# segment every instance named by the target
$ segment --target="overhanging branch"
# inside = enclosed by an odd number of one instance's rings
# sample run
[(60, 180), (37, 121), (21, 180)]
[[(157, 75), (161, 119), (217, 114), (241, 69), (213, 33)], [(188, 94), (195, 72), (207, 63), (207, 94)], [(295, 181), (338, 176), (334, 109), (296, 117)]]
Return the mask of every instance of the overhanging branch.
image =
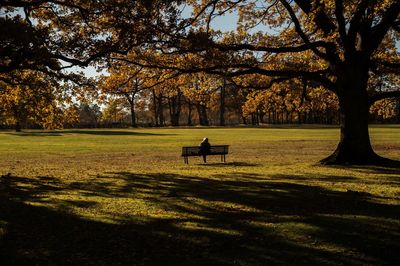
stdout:
[[(287, 0), (280, 0), (280, 1), (284, 7), (285, 7), (289, 14), (291, 18), (291, 19), (295, 25), (295, 29), (298, 34), (303, 41), (306, 45), (310, 45), (311, 42), (310, 41), (308, 37), (303, 30), (297, 17), (293, 9), (288, 2), (285, 1)], [(311, 50), (318, 56), (322, 58), (326, 59), (326, 55), (320, 51), (315, 47), (311, 47)]]
[(291, 78), (303, 78), (317, 82), (332, 92), (336, 92), (336, 88), (333, 82), (325, 76), (329, 73), (329, 69), (313, 71), (291, 70), (270, 70), (261, 68), (257, 66), (253, 66), (246, 64), (215, 65), (204, 67), (191, 66), (183, 67), (172, 65), (157, 63), (152, 64), (140, 62), (123, 58), (117, 58), (119, 57), (111, 59), (118, 60), (138, 66), (151, 69), (166, 69), (176, 71), (182, 74), (199, 73), (201, 72), (218, 75), (229, 77), (229, 78), (254, 74), (259, 74), (265, 76), (290, 79)]
[[(326, 35), (335, 30), (335, 25), (332, 21), (330, 17), (325, 13), (323, 7), (322, 9), (319, 3), (321, 1), (314, 1), (313, 2), (317, 2), (317, 10), (315, 10), (315, 15), (313, 19), (314, 23), (316, 24), (318, 28), (322, 30)], [(312, 1), (307, 0), (294, 0), (294, 1), (303, 11), (305, 13), (309, 15), (313, 10), (312, 9)]]
[(234, 84), (237, 87), (243, 89), (248, 89), (263, 90), (270, 89), (274, 84), (278, 84), (292, 79), (294, 78), (290, 77), (283, 77), (281, 78), (276, 78), (271, 80), (267, 83), (263, 85), (243, 85), (239, 84), (232, 79), (230, 79), (230, 82)]
[(400, 13), (400, 1), (394, 1), (394, 2), (387, 10), (383, 15), (383, 16), (379, 24), (378, 24), (372, 28), (371, 39), (368, 46), (368, 49), (371, 53), (377, 49), (382, 42), (382, 41), (390, 28), (394, 25)]
[[(321, 52), (318, 48), (319, 47), (313, 47), (311, 42), (309, 38), (305, 33), (302, 28), (300, 22), (297, 17), (296, 14), (290, 4), (285, 0), (279, 0), (286, 9), (290, 15), (291, 19), (295, 25), (295, 30), (306, 45), (310, 45), (310, 50), (314, 52), (316, 55), (325, 60), (333, 64), (338, 65), (340, 64), (340, 58), (336, 55), (334, 45), (326, 43), (325, 50), (325, 52)], [(317, 14), (324, 14), (322, 10), (322, 8)], [(321, 25), (317, 25), (318, 27)]]
[(385, 61), (373, 60), (372, 63), (374, 73), (378, 74), (381, 73), (387, 73), (400, 74), (400, 62), (389, 62)]
[(214, 44), (214, 46), (221, 51), (236, 51), (245, 50), (261, 52), (278, 53), (293, 53), (302, 52), (319, 48), (329, 48), (332, 44), (322, 41), (317, 41), (315, 42), (309, 42), (309, 43), (296, 46), (278, 47), (272, 47), (260, 46), (249, 44)]
[(371, 105), (376, 102), (380, 100), (382, 100), (388, 98), (395, 98), (400, 97), (400, 90), (396, 91), (393, 91), (383, 92), (370, 97), (370, 103)]
[(328, 72), (328, 70), (323, 70), (311, 72), (312, 71), (284, 70), (269, 70), (256, 67), (252, 67), (242, 70), (238, 70), (227, 74), (228, 77), (235, 77), (245, 75), (254, 74), (258, 74), (266, 76), (274, 77), (291, 78), (303, 78), (314, 81), (322, 85), (329, 90), (336, 93), (336, 88), (333, 82), (325, 76)]
[(346, 44), (347, 35), (346, 34), (346, 23), (343, 12), (344, 8), (343, 7), (343, 0), (335, 0), (335, 14), (338, 24), (338, 29), (341, 40), (344, 45)]

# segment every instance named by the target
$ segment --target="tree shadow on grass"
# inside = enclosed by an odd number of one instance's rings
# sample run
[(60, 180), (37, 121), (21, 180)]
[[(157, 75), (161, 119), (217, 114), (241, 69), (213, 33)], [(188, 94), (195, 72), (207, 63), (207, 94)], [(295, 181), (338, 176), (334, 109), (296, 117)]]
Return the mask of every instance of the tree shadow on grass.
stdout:
[(210, 162), (206, 163), (200, 163), (196, 164), (196, 165), (208, 167), (230, 167), (234, 166), (243, 167), (252, 167), (259, 166), (259, 164), (250, 163), (246, 162), (216, 162), (218, 163), (213, 162)]
[[(335, 191), (313, 186), (263, 179), (259, 174), (226, 174), (224, 178), (208, 178), (171, 174), (140, 174), (121, 172), (88, 181), (65, 183), (60, 179), (50, 177), (40, 178), (29, 178), (8, 176), (0, 178), (0, 260), (3, 265), (59, 265), (201, 265), (334, 265), (343, 264), (398, 265), (400, 206), (376, 203), (370, 195)], [(98, 203), (89, 199), (104, 198), (103, 203), (126, 198), (135, 198), (145, 201), (150, 211), (155, 209), (171, 215), (145, 215), (133, 212), (128, 214), (108, 215), (108, 221), (91, 220), (74, 214), (68, 206), (88, 207), (100, 213), (102, 208), (96, 209)], [(67, 194), (78, 196), (64, 200), (49, 199), (48, 194)]]
[(360, 172), (365, 172), (379, 174), (383, 174), (400, 177), (400, 161), (398, 161), (398, 165), (386, 166), (362, 166), (364, 167), (356, 166), (352, 166), (349, 168), (356, 170)]
[(274, 180), (275, 179), (287, 179), (297, 181), (314, 181), (316, 180), (328, 182), (345, 182), (350, 183), (359, 182), (359, 179), (356, 178), (352, 176), (338, 176), (324, 175), (316, 174), (312, 175), (294, 174), (289, 175), (281, 174), (277, 174), (273, 175)]
[[(378, 174), (383, 175), (385, 176), (384, 180), (387, 180), (384, 182), (388, 182), (394, 185), (400, 185), (400, 164), (399, 166), (395, 165), (389, 166), (360, 166), (354, 165), (352, 166), (346, 166), (345, 169), (348, 169), (356, 171), (360, 173), (369, 174), (380, 175)], [(343, 167), (339, 166), (322, 166), (325, 167), (336, 169), (343, 169)], [(334, 177), (334, 180), (344, 180), (343, 177)], [(357, 182), (357, 178), (347, 177), (345, 178), (351, 179), (356, 182)], [(378, 183), (382, 182), (382, 178), (379, 180), (377, 180)], [(322, 167), (320, 166), (315, 166), (318, 167)]]
[(45, 131), (41, 132), (26, 132), (22, 131), (24, 132), (14, 132), (4, 133), (6, 134), (14, 136), (19, 136), (23, 137), (27, 136), (42, 137), (55, 137), (62, 136), (64, 135), (59, 132), (49, 132)]
[(58, 136), (62, 136), (65, 134), (83, 134), (94, 135), (117, 136), (171, 136), (176, 134), (166, 134), (154, 133), (142, 132), (122, 130), (63, 130), (61, 131), (32, 131), (16, 132), (12, 132), (6, 133), (6, 134), (18, 136), (32, 136), (37, 137)]
[(154, 133), (144, 132), (121, 130), (63, 130), (62, 132), (66, 134), (81, 134), (100, 135), (104, 135), (108, 136), (119, 135), (144, 136), (172, 136), (177, 134), (170, 134)]

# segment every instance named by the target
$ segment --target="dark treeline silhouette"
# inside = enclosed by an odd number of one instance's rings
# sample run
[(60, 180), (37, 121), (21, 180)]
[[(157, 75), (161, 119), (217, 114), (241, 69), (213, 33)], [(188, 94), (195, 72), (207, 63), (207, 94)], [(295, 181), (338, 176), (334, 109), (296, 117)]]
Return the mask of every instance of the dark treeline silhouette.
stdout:
[[(136, 106), (134, 121), (128, 109), (122, 106), (118, 108), (84, 103), (75, 106), (75, 116), (71, 118), (65, 117), (62, 128), (111, 128), (146, 127), (185, 126), (237, 126), (241, 125), (256, 126), (271, 124), (316, 124), (339, 125), (341, 121), (337, 108), (327, 108), (323, 110), (317, 107), (304, 110), (299, 109), (287, 110), (280, 108), (265, 110), (258, 108), (252, 111), (245, 110), (245, 98), (234, 95), (225, 95), (223, 100), (211, 101), (207, 103), (197, 102), (186, 97), (181, 93), (171, 97), (160, 93), (152, 95), (154, 101), (150, 101), (147, 106)], [(370, 123), (400, 123), (400, 99), (390, 106), (380, 106), (371, 110)], [(7, 117), (0, 115), (0, 129), (43, 129), (43, 126), (32, 120), (26, 119), (17, 123), (7, 123)]]

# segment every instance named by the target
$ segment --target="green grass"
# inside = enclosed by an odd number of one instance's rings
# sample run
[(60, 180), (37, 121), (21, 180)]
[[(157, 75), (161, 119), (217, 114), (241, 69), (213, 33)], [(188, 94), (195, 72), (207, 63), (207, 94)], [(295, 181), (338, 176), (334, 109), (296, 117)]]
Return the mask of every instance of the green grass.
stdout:
[[(330, 127), (232, 128), (85, 130), (0, 132), (0, 260), (3, 265), (59, 265), (249, 265), (286, 264), (303, 265), (328, 264), (396, 265), (400, 263), (398, 252), (400, 248), (400, 169), (377, 167), (330, 167), (317, 165), (316, 161), (332, 153), (338, 141), (339, 129)], [(218, 157), (210, 157), (207, 164), (201, 163), (201, 158), (191, 157), (187, 166), (180, 156), (181, 146), (198, 144), (206, 135), (212, 144), (230, 144), (230, 153), (225, 164), (220, 163)], [(400, 161), (400, 126), (372, 126), (371, 135), (374, 148), (380, 155)]]

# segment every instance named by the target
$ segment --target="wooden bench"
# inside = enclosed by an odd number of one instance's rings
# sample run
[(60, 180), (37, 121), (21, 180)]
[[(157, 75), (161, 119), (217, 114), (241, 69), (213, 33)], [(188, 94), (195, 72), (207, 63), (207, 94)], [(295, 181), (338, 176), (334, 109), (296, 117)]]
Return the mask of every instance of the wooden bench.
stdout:
[[(229, 149), (229, 145), (214, 145), (210, 147), (210, 152), (206, 154), (208, 155), (220, 155), (221, 157), (221, 162), (226, 162), (226, 158), (225, 157), (228, 153)], [(200, 153), (200, 147), (198, 146), (189, 146), (187, 147), (182, 147), (182, 155), (180, 156), (184, 157), (184, 160), (185, 164), (188, 164), (188, 157), (193, 156), (200, 156), (204, 155)]]

